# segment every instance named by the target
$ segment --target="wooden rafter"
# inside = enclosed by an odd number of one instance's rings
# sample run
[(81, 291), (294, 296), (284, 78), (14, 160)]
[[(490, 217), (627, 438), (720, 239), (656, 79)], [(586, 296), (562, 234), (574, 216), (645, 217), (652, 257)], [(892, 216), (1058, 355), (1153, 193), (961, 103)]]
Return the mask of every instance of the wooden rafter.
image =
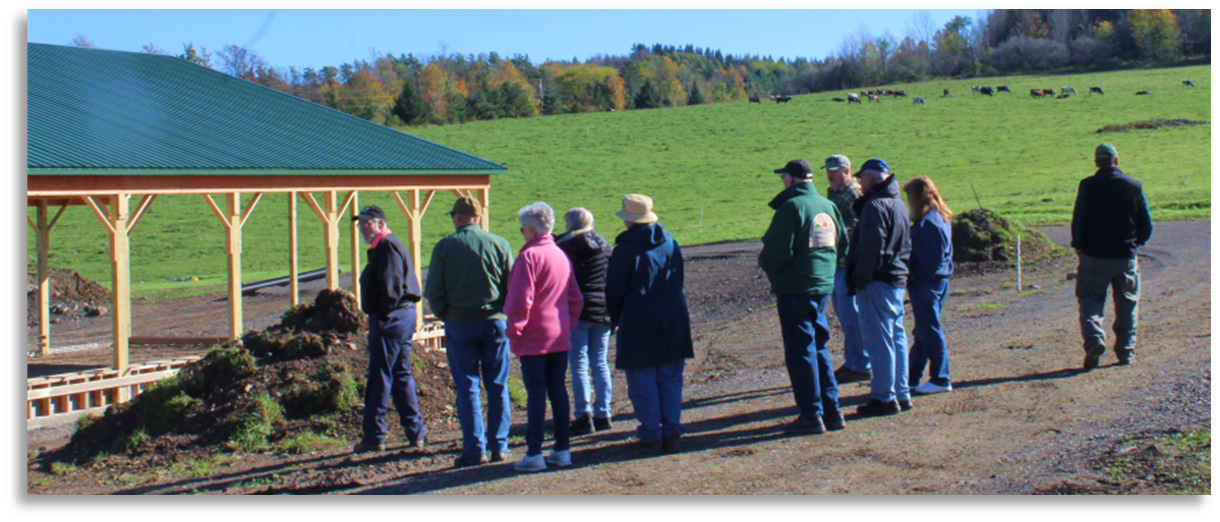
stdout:
[(349, 206), (354, 199), (358, 191), (351, 191), (345, 199), (342, 205), (339, 209), (336, 214), (336, 219), (346, 213)]
[(325, 222), (329, 221), (325, 211), (324, 212), (314, 197), (312, 193), (308, 192), (304, 193), (304, 198), (306, 202), (319, 218)]
[(94, 200), (92, 196), (84, 196), (85, 201), (96, 217), (111, 234), (116, 234), (116, 229), (110, 222), (106, 215), (99, 207), (98, 203)]
[(157, 197), (157, 195), (153, 194), (151, 195), (145, 195), (142, 199), (132, 217), (127, 229), (127, 233), (129, 234), (139, 222), (151, 204)]
[(57, 222), (64, 212), (68, 206), (67, 204), (63, 204), (57, 212), (53, 219), (48, 223), (47, 229), (49, 230), (54, 227)]
[(263, 195), (262, 193), (256, 193), (246, 209), (243, 213), (240, 219), (239, 226), (245, 227), (244, 225)]
[(212, 198), (210, 194), (202, 194), (203, 198), (208, 202), (211, 208), (220, 220), (226, 229), (226, 230), (232, 228), (229, 220), (219, 208)]

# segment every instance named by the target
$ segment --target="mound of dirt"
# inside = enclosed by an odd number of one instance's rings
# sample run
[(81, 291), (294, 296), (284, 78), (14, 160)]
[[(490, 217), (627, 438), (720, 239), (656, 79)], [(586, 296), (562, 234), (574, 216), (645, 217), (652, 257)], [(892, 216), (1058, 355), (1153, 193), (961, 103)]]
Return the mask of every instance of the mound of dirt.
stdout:
[[(124, 454), (130, 457), (127, 465), (138, 469), (181, 460), (183, 454), (208, 454), (220, 451), (252, 453), (265, 451), (298, 452), (346, 444), (360, 438), (366, 369), (368, 360), (365, 318), (350, 293), (339, 291), (322, 291), (313, 303), (299, 306), (283, 314), (280, 324), (245, 336), (239, 346), (213, 348), (203, 359), (185, 366), (176, 376), (165, 380), (128, 403), (110, 408), (105, 415), (80, 426), (70, 443), (55, 454), (52, 460), (82, 462), (101, 454)], [(430, 428), (457, 422), (452, 409), (454, 397), (444, 353), (413, 350), (412, 359), (421, 409)], [(395, 413), (389, 413), (391, 441), (402, 436)]]
[(1164, 127), (1170, 127), (1188, 125), (1205, 125), (1210, 123), (1207, 121), (1195, 121), (1184, 119), (1154, 119), (1152, 120), (1137, 121), (1124, 124), (1111, 124), (1097, 130), (1096, 133), (1111, 132), (1127, 132), (1139, 129), (1145, 129), (1158, 130)]
[[(74, 270), (49, 266), (50, 298), (49, 306), (53, 324), (66, 320), (78, 320), (83, 317), (108, 315), (112, 296), (110, 290), (95, 281), (84, 278)], [(38, 326), (39, 305), (38, 300), (38, 283), (35, 265), (31, 264), (27, 266), (27, 327)]]
[(952, 220), (952, 239), (954, 251), (954, 262), (994, 262), (1016, 263), (1017, 240), (1019, 235), (1021, 243), (1021, 256), (1024, 263), (1032, 263), (1065, 254), (1066, 250), (1052, 242), (1046, 235), (1036, 230), (1021, 226), (990, 210), (984, 209), (975, 209), (955, 215)]

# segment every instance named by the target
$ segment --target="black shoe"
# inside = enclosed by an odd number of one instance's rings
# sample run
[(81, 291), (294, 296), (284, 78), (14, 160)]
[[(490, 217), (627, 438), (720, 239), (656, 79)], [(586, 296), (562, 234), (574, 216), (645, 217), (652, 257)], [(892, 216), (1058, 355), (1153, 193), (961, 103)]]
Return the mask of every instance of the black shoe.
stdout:
[(638, 457), (650, 457), (659, 454), (663, 451), (663, 441), (654, 441), (652, 442), (640, 442), (635, 449), (635, 455)]
[(1101, 355), (1104, 354), (1106, 347), (1102, 344), (1095, 344), (1086, 349), (1086, 355), (1083, 362), (1083, 366), (1084, 370), (1091, 370), (1098, 367)]
[(605, 418), (601, 418), (593, 417), (593, 423), (594, 427), (597, 432), (608, 431), (613, 430), (613, 424), (610, 417)]
[(858, 407), (856, 411), (857, 415), (861, 417), (882, 416), (895, 415), (901, 411), (901, 407), (895, 399), (888, 402), (882, 402), (875, 399), (870, 399), (870, 401), (864, 405)]
[(592, 418), (591, 414), (586, 414), (578, 418), (570, 424), (570, 436), (578, 436), (587, 435), (593, 432)]
[(902, 412), (903, 411), (908, 411), (913, 409), (913, 406), (910, 400), (906, 400), (904, 401), (898, 401), (898, 404)]
[(859, 382), (867, 382), (872, 380), (872, 373), (865, 371), (856, 371), (843, 366), (834, 372), (834, 376), (837, 384), (845, 384)]
[(681, 452), (681, 443), (680, 445), (681, 434), (677, 432), (673, 432), (662, 441), (662, 452), (665, 454), (673, 454)]
[(1117, 364), (1121, 366), (1127, 366), (1133, 363), (1133, 357), (1134, 355), (1132, 351), (1120, 351), (1116, 350), (1117, 360)]
[(454, 468), (475, 466), (489, 463), (488, 458), (486, 454), (463, 454), (454, 460)]
[(812, 418), (801, 415), (785, 426), (785, 430), (793, 433), (812, 434), (821, 434), (828, 430), (821, 418)]
[(833, 414), (823, 416), (824, 425), (827, 430), (836, 431), (845, 429), (845, 420), (841, 412), (836, 412)]
[(493, 463), (505, 461), (511, 458), (512, 454), (508, 451), (493, 451), (490, 453), (490, 457), (489, 461)]

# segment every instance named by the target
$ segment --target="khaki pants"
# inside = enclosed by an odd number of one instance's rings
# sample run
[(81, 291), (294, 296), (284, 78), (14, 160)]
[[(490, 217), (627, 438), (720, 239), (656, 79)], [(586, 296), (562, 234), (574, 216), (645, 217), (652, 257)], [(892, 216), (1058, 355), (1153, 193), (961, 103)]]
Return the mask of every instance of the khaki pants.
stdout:
[(1112, 328), (1115, 334), (1114, 350), (1120, 358), (1128, 356), (1135, 350), (1140, 279), (1138, 259), (1134, 256), (1128, 259), (1103, 259), (1090, 257), (1082, 254), (1079, 258), (1075, 292), (1079, 307), (1079, 317), (1084, 349), (1096, 344), (1107, 344), (1103, 328), (1104, 308), (1108, 290), (1112, 288), (1115, 316)]

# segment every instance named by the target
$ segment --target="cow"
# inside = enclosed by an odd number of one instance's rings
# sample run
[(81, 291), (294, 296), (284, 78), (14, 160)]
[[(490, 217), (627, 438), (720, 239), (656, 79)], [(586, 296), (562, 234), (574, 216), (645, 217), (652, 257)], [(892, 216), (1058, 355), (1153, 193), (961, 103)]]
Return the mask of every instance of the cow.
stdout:
[(780, 96), (775, 98), (775, 102), (778, 103), (786, 103), (790, 101), (792, 97), (786, 96)]
[(1076, 92), (1073, 87), (1067, 86), (1062, 86), (1060, 89), (1061, 94), (1065, 93), (1076, 94)]
[(842, 98), (834, 97), (836, 98), (832, 98), (832, 101), (837, 102), (842, 102), (846, 101)]
[(897, 90), (899, 91), (894, 91), (894, 96), (899, 97), (906, 97), (907, 95), (904, 90)]
[(1145, 90), (1146, 91), (1140, 91), (1135, 94), (1137, 95), (1149, 95), (1153, 94), (1149, 91)]
[(1192, 81), (1188, 80), (1182, 80), (1182, 85), (1185, 86), (1191, 87), (1195, 87), (1195, 86)]
[(950, 90), (946, 88), (946, 89), (943, 90), (943, 97), (948, 97), (950, 94)]
[(976, 86), (972, 86), (972, 94), (976, 94), (980, 93), (980, 87)]
[(986, 87), (981, 87), (980, 92), (981, 94), (989, 96), (993, 96), (994, 92), (992, 88), (988, 86), (984, 86)]
[(1089, 95), (1091, 96), (1092, 93), (1097, 93), (1103, 95), (1104, 95), (1102, 88), (1098, 87), (1090, 87), (1090, 90)]
[(749, 103), (757, 103), (761, 105), (760, 97), (756, 96), (750, 96), (749, 99)]
[(1042, 97), (1045, 95), (1044, 94), (1043, 90), (1039, 89), (1031, 89), (1030, 92), (1031, 97)]
[(1011, 92), (1007, 86), (998, 86), (996, 90), (996, 92), (1007, 92), (1011, 94)]
[(1055, 97), (1055, 99), (1066, 99), (1068, 98), (1072, 95), (1068, 93), (1061, 93), (1061, 94)]
[(924, 99), (921, 97), (915, 97), (913, 100), (913, 104), (925, 105)]
[(875, 102), (879, 103), (879, 96), (878, 96), (874, 94), (870, 94), (869, 96), (868, 94), (868, 100), (869, 98), (870, 102)]
[(1046, 89), (1042, 89), (1045, 95), (1051, 96), (1055, 96), (1054, 95), (1055, 92), (1053, 88), (1048, 88)]
[(849, 105), (852, 103), (862, 104), (858, 96), (854, 93), (850, 93), (846, 96), (848, 96), (847, 100)]

